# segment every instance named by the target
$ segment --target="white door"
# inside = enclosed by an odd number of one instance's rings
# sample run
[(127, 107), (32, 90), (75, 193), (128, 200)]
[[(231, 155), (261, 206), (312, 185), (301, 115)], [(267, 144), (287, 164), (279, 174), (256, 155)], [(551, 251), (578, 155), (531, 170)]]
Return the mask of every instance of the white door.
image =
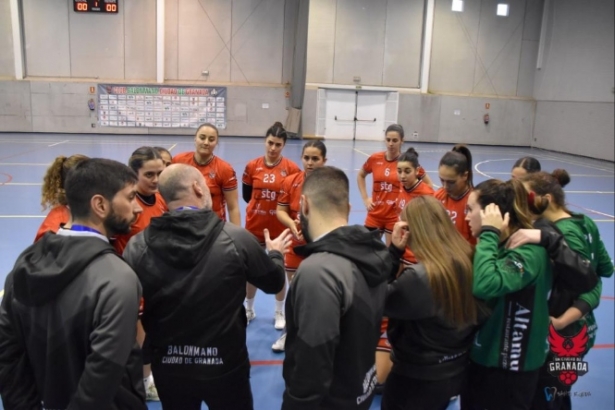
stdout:
[(384, 135), (385, 123), (386, 105), (388, 92), (359, 91), (357, 96), (356, 119), (356, 127), (355, 138), (358, 140), (374, 140), (381, 141)]
[(353, 140), (355, 131), (356, 97), (356, 91), (350, 90), (326, 90), (326, 107), (325, 109), (326, 115), (324, 135), (326, 139), (332, 139)]

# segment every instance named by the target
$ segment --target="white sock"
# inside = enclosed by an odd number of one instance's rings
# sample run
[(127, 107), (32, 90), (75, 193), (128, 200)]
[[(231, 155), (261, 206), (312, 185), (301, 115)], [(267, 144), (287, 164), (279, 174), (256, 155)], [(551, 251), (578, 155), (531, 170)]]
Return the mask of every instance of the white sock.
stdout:
[(253, 310), (254, 306), (254, 304), (255, 298), (249, 299), (246, 298), (246, 309)]
[(275, 308), (276, 312), (283, 312), (284, 310), (284, 300), (280, 301), (276, 300), (275, 303)]

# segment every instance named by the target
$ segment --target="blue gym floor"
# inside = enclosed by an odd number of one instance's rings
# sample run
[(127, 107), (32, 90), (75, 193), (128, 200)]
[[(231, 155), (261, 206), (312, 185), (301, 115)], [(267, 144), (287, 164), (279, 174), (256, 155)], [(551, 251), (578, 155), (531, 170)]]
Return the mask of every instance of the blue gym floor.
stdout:
[[(41, 211), (40, 194), (43, 176), (48, 166), (56, 156), (79, 153), (92, 157), (106, 157), (126, 163), (132, 151), (142, 145), (161, 146), (171, 150), (173, 154), (193, 150), (193, 137), (50, 134), (5, 134), (0, 134), (0, 278), (2, 283), (21, 251), (30, 245), (45, 214)], [(556, 168), (565, 168), (571, 175), (572, 181), (566, 189), (567, 201), (572, 211), (585, 213), (596, 221), (607, 249), (613, 258), (614, 244), (614, 163), (533, 149), (485, 146), (470, 146), (474, 161), (475, 183), (491, 178), (509, 179), (511, 166), (518, 157), (531, 155), (539, 159), (544, 170), (551, 171)], [(604, 281), (602, 302), (596, 313), (599, 329), (595, 347), (588, 353), (589, 371), (572, 388), (573, 407), (577, 409), (614, 409), (614, 282), (612, 278)], [(272, 353), (270, 346), (281, 333), (273, 328), (274, 297), (258, 292), (255, 307), (257, 318), (247, 327), (248, 343), (252, 364), (252, 386), (256, 410), (279, 410), (284, 386), (281, 372), (284, 355)], [(385, 149), (381, 142), (365, 142), (327, 141), (328, 164), (344, 169), (350, 178), (352, 211), (349, 223), (362, 224), (365, 217), (365, 210), (355, 182), (357, 173), (370, 153)], [(240, 180), (246, 162), (264, 153), (264, 140), (260, 139), (222, 137), (215, 153), (233, 165)], [(437, 165), (441, 156), (453, 146), (449, 144), (411, 143), (420, 152), (420, 161), (434, 182), (438, 183)], [(290, 140), (283, 154), (300, 165), (302, 141)], [(380, 409), (380, 397), (376, 396), (371, 409)], [(160, 403), (149, 403), (149, 409), (161, 409)], [(457, 402), (452, 402), (448, 409), (458, 408)], [(246, 204), (241, 200), (243, 218)]]

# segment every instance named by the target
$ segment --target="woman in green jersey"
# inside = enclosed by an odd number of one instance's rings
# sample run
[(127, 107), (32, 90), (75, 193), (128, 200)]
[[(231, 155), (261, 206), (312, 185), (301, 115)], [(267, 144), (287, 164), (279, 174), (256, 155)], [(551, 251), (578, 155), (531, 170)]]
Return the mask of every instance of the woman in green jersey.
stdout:
[[(549, 302), (549, 315), (554, 328), (560, 336), (575, 336), (582, 330), (587, 333), (587, 341), (583, 355), (593, 346), (596, 336), (597, 326), (593, 311), (599, 305), (602, 289), (601, 277), (611, 277), (613, 273), (613, 265), (595, 223), (585, 215), (574, 213), (566, 207), (563, 187), (570, 182), (570, 176), (565, 170), (557, 169), (551, 174), (541, 172), (530, 174), (521, 179), (529, 192), (535, 197), (537, 202), (546, 203), (546, 208), (541, 216), (554, 223), (563, 235), (569, 247), (589, 262), (599, 278), (597, 285), (590, 291), (584, 293), (566, 286), (555, 280)], [(558, 392), (570, 392), (570, 386), (560, 382), (556, 376), (549, 373), (549, 364), (555, 357), (551, 351), (542, 369), (538, 387), (535, 395), (533, 409), (571, 409), (570, 395), (565, 393), (554, 396), (549, 401), (543, 391), (555, 387)]]
[(471, 361), (468, 371), (468, 390), (462, 394), (462, 408), (495, 410), (529, 409), (539, 377), (539, 371), (546, 359), (546, 344), (549, 319), (547, 301), (552, 282), (550, 261), (545, 248), (533, 245), (524, 245), (514, 249), (507, 249), (505, 243), (510, 235), (522, 228), (532, 228), (532, 217), (528, 205), (528, 195), (522, 183), (515, 179), (505, 182), (492, 179), (477, 185), (468, 200), (466, 217), (473, 235), (479, 239), (474, 255), (473, 278), (473, 292), (476, 297), (485, 301), (492, 311), (491, 315), (481, 327), (475, 337), (470, 356)]

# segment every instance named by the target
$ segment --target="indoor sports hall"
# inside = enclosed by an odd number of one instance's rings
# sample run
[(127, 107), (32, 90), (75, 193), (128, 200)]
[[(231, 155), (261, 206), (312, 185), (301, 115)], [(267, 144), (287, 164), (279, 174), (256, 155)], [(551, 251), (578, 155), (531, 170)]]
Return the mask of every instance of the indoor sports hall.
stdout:
[[(614, 119), (615, 33), (613, 0), (17, 0), (0, 0), (0, 298), (4, 297), (4, 281), (21, 252), (30, 245), (48, 211), (40, 207), (44, 173), (56, 157), (78, 154), (127, 162), (133, 151), (142, 146), (164, 147), (174, 155), (195, 150), (195, 130), (200, 123), (212, 122), (221, 132), (214, 154), (231, 164), (239, 180), (248, 161), (265, 154), (265, 131), (279, 120), (290, 134), (282, 155), (300, 165), (304, 142), (320, 139), (327, 145), (327, 164), (342, 169), (350, 179), (350, 224), (363, 224), (367, 213), (356, 182), (358, 173), (370, 155), (385, 150), (384, 131), (390, 124), (401, 124), (405, 130), (402, 152), (414, 146), (421, 164), (438, 189), (441, 184), (438, 171), (441, 157), (456, 144), (466, 144), (471, 151), (474, 185), (492, 178), (509, 180), (516, 160), (529, 155), (540, 161), (543, 171), (567, 170), (572, 180), (564, 189), (569, 210), (586, 215), (595, 222), (611, 259), (615, 256), (615, 123)], [(595, 344), (585, 358), (589, 370), (571, 388), (572, 409), (611, 409), (615, 407), (615, 280), (605, 277), (599, 307), (594, 310), (598, 326)], [(271, 346), (283, 332), (274, 329), (274, 296), (258, 292), (255, 301), (256, 318), (246, 327), (255, 410), (280, 409), (285, 386), (281, 371), (285, 353), (273, 353)], [(239, 190), (239, 206), (243, 225), (247, 206)], [(380, 409), (381, 395), (375, 395), (370, 409)], [(163, 409), (159, 401), (147, 401), (148, 409)], [(451, 399), (448, 409), (460, 409), (459, 399)]]

